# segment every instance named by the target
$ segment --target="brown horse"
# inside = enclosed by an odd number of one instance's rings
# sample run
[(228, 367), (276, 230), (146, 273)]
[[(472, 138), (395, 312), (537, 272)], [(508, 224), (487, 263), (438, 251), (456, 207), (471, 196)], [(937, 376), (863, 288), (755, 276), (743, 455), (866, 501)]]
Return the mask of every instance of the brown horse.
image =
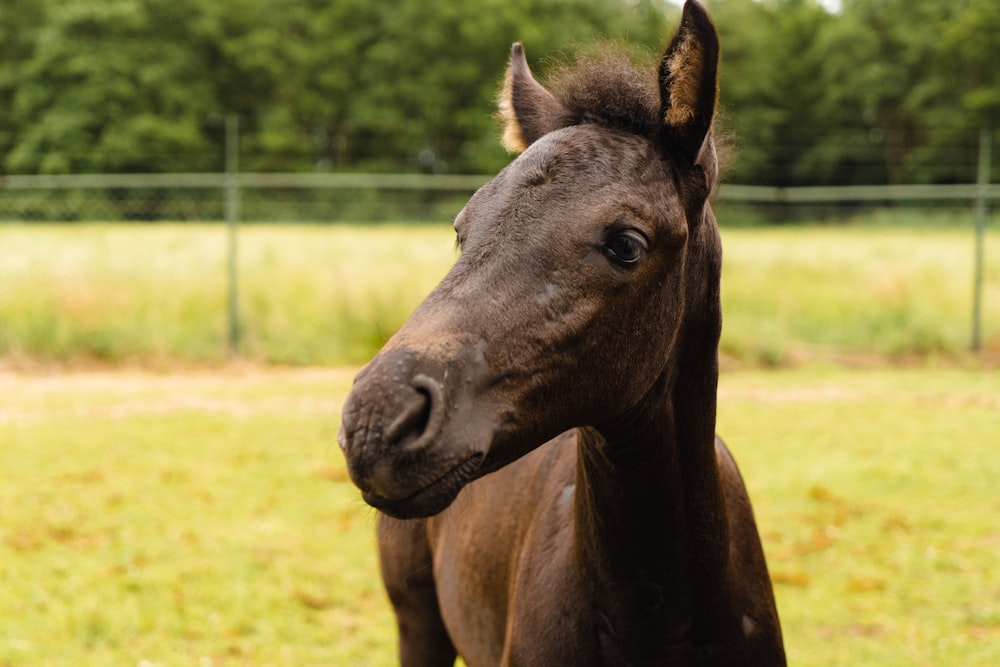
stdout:
[(548, 90), (533, 80), (520, 45), (515, 43), (501, 101), (505, 145), (521, 155), (473, 197), (454, 222), (462, 253), (452, 270), (358, 377), (344, 408), (340, 440), (353, 481), (380, 512), (378, 532), (384, 582), (397, 616), (402, 665), (452, 665), (458, 653), (473, 667), (491, 665), (784, 665), (785, 659), (774, 598), (750, 503), (735, 462), (715, 432), (720, 304), (721, 239), (707, 199), (718, 173), (712, 128), (717, 95), (718, 40), (713, 25), (699, 4), (688, 1), (677, 32), (656, 68), (644, 75), (622, 57), (593, 58), (563, 73)]

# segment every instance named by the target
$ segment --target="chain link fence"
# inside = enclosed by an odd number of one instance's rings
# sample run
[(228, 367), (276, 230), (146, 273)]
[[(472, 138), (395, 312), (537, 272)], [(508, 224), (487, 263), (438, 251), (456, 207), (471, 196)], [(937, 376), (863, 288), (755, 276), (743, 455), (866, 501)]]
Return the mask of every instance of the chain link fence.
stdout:
[[(240, 221), (277, 223), (388, 222), (450, 221), (477, 188), (490, 178), (478, 175), (358, 174), (243, 174), (236, 177)], [(0, 222), (157, 221), (218, 221), (226, 219), (227, 174), (145, 174), (0, 177)], [(715, 197), (722, 224), (767, 224), (811, 221), (837, 221), (874, 209), (906, 209), (919, 218), (919, 212), (952, 214), (968, 219), (978, 201), (985, 205), (1000, 200), (1000, 184), (961, 185), (863, 186), (778, 188), (756, 186), (722, 185)]]
[[(362, 174), (239, 174), (237, 182), (241, 222), (368, 222), (450, 220), (468, 198), (489, 177)], [(32, 222), (123, 221), (217, 221), (225, 219), (226, 174), (133, 174), (126, 175), (16, 176), (0, 178), (0, 221)]]

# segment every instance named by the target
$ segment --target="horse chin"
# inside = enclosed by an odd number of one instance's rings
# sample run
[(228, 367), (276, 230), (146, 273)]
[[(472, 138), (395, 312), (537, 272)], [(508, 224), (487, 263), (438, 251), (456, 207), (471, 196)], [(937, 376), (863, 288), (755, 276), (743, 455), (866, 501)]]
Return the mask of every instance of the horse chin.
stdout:
[(370, 505), (381, 512), (398, 519), (413, 519), (429, 517), (438, 514), (449, 506), (466, 485), (483, 474), (481, 467), (485, 455), (481, 453), (475, 453), (452, 468), (423, 488), (404, 498), (398, 499), (388, 499), (369, 492), (362, 492), (363, 499)]

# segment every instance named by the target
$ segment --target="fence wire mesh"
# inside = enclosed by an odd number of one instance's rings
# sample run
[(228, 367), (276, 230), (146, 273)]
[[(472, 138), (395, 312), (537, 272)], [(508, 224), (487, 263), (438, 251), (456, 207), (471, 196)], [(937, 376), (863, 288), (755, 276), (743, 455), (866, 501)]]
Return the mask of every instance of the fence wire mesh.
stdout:
[[(238, 175), (239, 219), (244, 222), (299, 223), (353, 222), (357, 223), (450, 221), (487, 177), (367, 174), (243, 174)], [(0, 178), (0, 221), (40, 222), (137, 221), (211, 222), (226, 219), (226, 174), (135, 174), (131, 175), (27, 176)], [(722, 225), (785, 224), (800, 222), (841, 222), (874, 210), (911, 211), (913, 220), (931, 217), (969, 217), (975, 201), (1000, 201), (1000, 185), (978, 186), (973, 184), (934, 186), (873, 186), (798, 188), (722, 185), (714, 198)]]
[[(240, 187), (240, 219), (246, 222), (350, 222), (421, 221), (450, 220), (475, 189), (463, 188), (425, 190), (376, 187), (332, 188)], [(162, 221), (219, 221), (225, 218), (224, 194), (218, 189), (173, 187), (135, 188), (112, 187), (101, 189), (0, 189), (0, 220), (9, 222)]]

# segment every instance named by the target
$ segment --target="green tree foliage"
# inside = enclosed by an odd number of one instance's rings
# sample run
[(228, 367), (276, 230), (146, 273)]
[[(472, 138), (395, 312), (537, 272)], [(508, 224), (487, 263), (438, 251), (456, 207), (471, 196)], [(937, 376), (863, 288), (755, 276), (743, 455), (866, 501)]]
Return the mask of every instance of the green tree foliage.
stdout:
[(228, 113), (240, 114), (245, 168), (270, 170), (351, 169), (480, 171), (498, 168), (507, 159), (498, 148), (490, 112), (511, 41), (523, 39), (535, 57), (568, 49), (573, 42), (588, 43), (600, 37), (629, 35), (651, 45), (660, 40), (666, 24), (653, 0), (485, 0), (474, 5), (444, 0), (375, 3), (368, 0), (223, 0), (4, 0), (0, 28), (0, 99), (8, 110), (3, 118), (4, 171), (20, 173), (55, 173), (117, 171), (193, 171), (220, 168), (222, 119)]
[(848, 2), (843, 13), (830, 23), (820, 42), (828, 57), (821, 75), (824, 91), (820, 106), (825, 116), (833, 121), (830, 139), (819, 146), (811, 157), (816, 169), (825, 169), (829, 179), (851, 182), (879, 182), (902, 183), (915, 179), (934, 180), (937, 175), (948, 177), (946, 173), (934, 173), (937, 169), (957, 166), (953, 155), (941, 163), (942, 154), (936, 154), (930, 163), (922, 163), (921, 148), (927, 146), (934, 129), (944, 121), (954, 126), (963, 123), (960, 117), (942, 118), (943, 106), (954, 93), (948, 78), (953, 72), (938, 59), (954, 60), (941, 46), (941, 29), (954, 19), (952, 8), (947, 3), (913, 2), (909, 0), (870, 0), (866, 2)]
[(778, 0), (766, 3), (753, 0), (720, 0), (711, 4), (723, 46), (721, 101), (724, 116), (737, 138), (737, 157), (733, 179), (740, 182), (783, 186), (809, 180), (812, 174), (802, 159), (803, 154), (825, 129), (816, 105), (823, 94), (819, 78), (824, 63), (823, 54), (812, 46), (831, 18), (821, 6), (811, 0)]
[[(491, 113), (511, 42), (523, 40), (533, 65), (541, 72), (573, 50), (601, 39), (627, 40), (651, 51), (663, 44), (680, 8), (663, 0), (482, 0), (473, 4), (448, 0), (297, 0), (4, 0), (0, 5), (0, 173), (41, 173), (216, 170), (223, 166), (223, 117), (234, 112), (241, 118), (242, 167), (248, 170), (358, 170), (491, 172), (506, 163)], [(953, 182), (973, 179), (978, 128), (1000, 128), (1000, 4), (993, 0), (844, 0), (834, 14), (815, 0), (712, 0), (708, 3), (723, 38), (722, 109), (738, 148), (731, 181), (783, 185), (832, 183)]]
[(13, 131), (14, 116), (9, 111), (12, 106), (19, 87), (24, 84), (24, 78), (19, 66), (30, 58), (32, 51), (32, 39), (38, 29), (44, 22), (45, 13), (42, 5), (35, 0), (5, 0), (0, 6), (0, 155), (7, 155), (18, 139)]
[(782, 185), (930, 182), (970, 182), (974, 177), (979, 127), (1000, 128), (1000, 4), (993, 0), (961, 0), (945, 3), (934, 0), (843, 0), (840, 12), (829, 13), (815, 0), (717, 0), (711, 4), (722, 34), (724, 57), (722, 102), (736, 131), (740, 152), (733, 181)]
[(617, 0), (483, 0), (473, 5), (446, 0), (374, 4), (365, 0), (342, 0), (302, 11), (290, 28), (302, 48), (290, 56), (293, 79), (283, 80), (281, 122), (295, 127), (300, 141), (309, 140), (323, 163), (339, 168), (398, 169), (402, 166), (429, 171), (492, 171), (507, 161), (497, 145), (495, 125), (490, 115), (511, 42), (522, 39), (534, 58), (570, 49), (571, 45), (627, 33), (650, 46), (662, 39), (664, 20), (654, 9), (655, 3)]
[(73, 0), (56, 0), (45, 3), (45, 22), (33, 31), (31, 55), (18, 66), (18, 84), (10, 108), (17, 141), (6, 157), (6, 168), (16, 172), (64, 173), (79, 171), (120, 171), (165, 170), (207, 166), (203, 158), (213, 150), (202, 130), (203, 119), (213, 106), (208, 78), (200, 75), (201, 64), (198, 50), (190, 48), (190, 36), (183, 20), (192, 4), (186, 0), (114, 0), (103, 2), (77, 2)]

